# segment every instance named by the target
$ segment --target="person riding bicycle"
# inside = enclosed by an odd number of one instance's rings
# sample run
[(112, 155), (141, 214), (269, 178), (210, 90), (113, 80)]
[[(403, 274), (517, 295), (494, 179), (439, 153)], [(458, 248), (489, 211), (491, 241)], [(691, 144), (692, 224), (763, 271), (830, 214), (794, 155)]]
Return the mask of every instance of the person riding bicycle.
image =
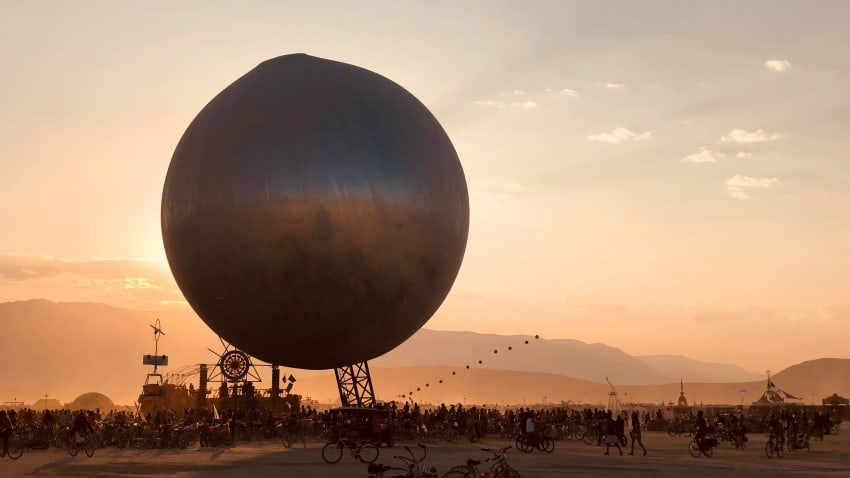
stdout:
[(70, 436), (77, 438), (78, 437), (94, 431), (94, 430), (86, 415), (84, 411), (80, 410), (75, 418), (72, 426), (70, 432)]
[(782, 423), (776, 415), (773, 415), (768, 423), (768, 429), (770, 433), (770, 436), (775, 438), (782, 445), (784, 445), (785, 431), (784, 427)]
[(748, 441), (746, 435), (747, 431), (743, 419), (739, 419), (737, 416), (733, 415), (731, 419), (732, 436), (738, 438), (739, 442), (742, 444)]
[(704, 439), (708, 431), (708, 427), (706, 419), (704, 417), (704, 413), (702, 410), (698, 410), (696, 421), (694, 427), (694, 436), (696, 441), (700, 448), (703, 448), (704, 443)]
[(536, 446), (536, 438), (534, 418), (534, 412), (529, 409), (520, 415), (522, 426), (522, 431), (526, 438), (528, 443), (533, 446)]

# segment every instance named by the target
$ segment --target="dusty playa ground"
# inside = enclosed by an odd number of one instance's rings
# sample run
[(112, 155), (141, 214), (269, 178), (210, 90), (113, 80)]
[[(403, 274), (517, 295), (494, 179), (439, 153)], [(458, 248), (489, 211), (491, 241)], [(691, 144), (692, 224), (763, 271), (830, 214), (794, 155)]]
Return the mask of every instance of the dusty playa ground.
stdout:
[[(526, 478), (538, 478), (572, 476), (617, 477), (721, 477), (736, 476), (759, 477), (829, 477), (850, 476), (850, 433), (828, 437), (822, 442), (811, 441), (811, 451), (786, 452), (784, 457), (769, 459), (764, 453), (765, 435), (753, 434), (744, 451), (737, 451), (728, 444), (720, 444), (711, 458), (690, 456), (687, 449), (689, 438), (668, 436), (659, 432), (644, 432), (644, 442), (650, 453), (643, 457), (638, 449), (633, 457), (627, 448), (621, 457), (614, 448), (608, 456), (603, 455), (605, 448), (573, 441), (558, 441), (552, 455), (537, 451), (526, 455), (512, 448), (509, 453), (509, 462)], [(98, 449), (91, 459), (81, 453), (72, 459), (64, 449), (26, 450), (20, 460), (0, 459), (0, 476), (134, 477), (153, 476), (202, 477), (305, 477), (309, 478), (340, 477), (367, 478), (367, 467), (346, 454), (338, 464), (326, 464), (321, 457), (322, 443), (308, 442), (306, 448), (298, 446), (286, 450), (278, 441), (240, 442), (229, 448), (192, 448), (185, 450)], [(469, 458), (484, 460), (488, 454), (479, 450), (483, 447), (497, 448), (509, 444), (506, 440), (492, 437), (476, 444), (465, 442), (429, 445), (426, 463), (434, 466), (442, 473)], [(382, 448), (376, 463), (400, 465), (392, 456), (406, 453), (402, 443), (393, 448)]]

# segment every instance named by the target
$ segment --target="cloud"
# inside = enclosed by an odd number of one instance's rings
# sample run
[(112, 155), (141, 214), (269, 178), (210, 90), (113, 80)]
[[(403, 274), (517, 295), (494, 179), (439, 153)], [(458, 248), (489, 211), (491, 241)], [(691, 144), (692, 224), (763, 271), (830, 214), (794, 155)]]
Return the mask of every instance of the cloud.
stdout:
[(617, 128), (609, 133), (601, 133), (587, 136), (588, 140), (596, 142), (602, 142), (616, 144), (629, 140), (641, 141), (651, 139), (651, 132), (646, 132), (639, 134), (631, 131), (625, 128)]
[(779, 72), (783, 72), (789, 70), (791, 67), (791, 63), (787, 60), (767, 60), (764, 64), (766, 68), (772, 71)]
[(503, 102), (491, 100), (478, 100), (474, 102), (477, 105), (486, 107), (505, 108), (505, 104)]
[(539, 105), (533, 101), (527, 100), (529, 101), (519, 102), (513, 102), (509, 105), (513, 108), (515, 108), (528, 109), (535, 108)]
[(705, 147), (702, 147), (699, 152), (690, 154), (679, 161), (683, 162), (704, 163), (712, 163), (716, 162), (725, 158), (725, 154), (721, 152), (715, 152)]
[(735, 187), (727, 186), (727, 189), (726, 189), (728, 197), (736, 199), (748, 199), (751, 197), (739, 188)]
[(774, 186), (780, 184), (779, 180), (775, 177), (767, 178), (757, 178), (739, 175), (735, 175), (727, 181), (727, 185), (739, 187), (758, 188), (768, 189)]
[(622, 83), (618, 83), (606, 82), (602, 84), (607, 88), (610, 89), (620, 89), (626, 86)]
[(769, 141), (777, 139), (781, 137), (781, 135), (777, 133), (770, 134), (761, 129), (750, 132), (740, 129), (733, 129), (728, 134), (721, 137), (719, 141), (722, 142), (749, 143), (757, 143)]
[(560, 96), (573, 97), (578, 97), (579, 95), (577, 91), (572, 89), (566, 88), (561, 89), (556, 91), (551, 88), (546, 88), (544, 91), (549, 94), (556, 94)]
[[(534, 101), (528, 99), (523, 101), (515, 100), (517, 101), (489, 100), (478, 100), (474, 102), (476, 105), (484, 107), (500, 109), (510, 108), (519, 109), (531, 109), (535, 108), (539, 105)], [(524, 95), (524, 91), (520, 93), (518, 89), (515, 96), (520, 96)], [(503, 97), (508, 94), (499, 93), (499, 96)]]
[(726, 181), (726, 190), (727, 194), (730, 198), (741, 199), (749, 199), (750, 197), (745, 190), (748, 189), (768, 189), (781, 184), (777, 177), (765, 178), (759, 178), (737, 175)]
[(520, 90), (515, 90), (511, 91), (503, 92), (498, 93), (498, 96), (504, 98), (510, 98), (523, 97), (527, 95), (526, 91)]
[(743, 159), (748, 158), (752, 156), (752, 153), (748, 152), (739, 152), (737, 153), (736, 154), (736, 158), (741, 159)]
[(179, 290), (167, 265), (159, 262), (124, 259), (104, 259), (80, 261), (65, 260), (43, 255), (0, 255), (0, 300), (14, 300), (36, 298), (69, 301), (94, 301), (122, 307), (149, 309), (174, 304), (187, 304)]

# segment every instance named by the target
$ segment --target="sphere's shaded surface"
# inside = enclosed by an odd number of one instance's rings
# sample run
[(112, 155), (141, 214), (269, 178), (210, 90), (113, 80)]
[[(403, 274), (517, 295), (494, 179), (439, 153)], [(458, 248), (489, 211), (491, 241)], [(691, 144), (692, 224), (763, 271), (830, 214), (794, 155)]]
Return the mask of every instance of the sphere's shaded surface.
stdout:
[(469, 222), (469, 200), (463, 170), (447, 134), (425, 106), (399, 85), (370, 71), (346, 64), (299, 54), (269, 59), (228, 86), (197, 115), (177, 145), (165, 180), (161, 214), (163, 238), (169, 265), (184, 296), (201, 318), (225, 340), (263, 361), (297, 368), (326, 369), (360, 362), (382, 355), (407, 339), (429, 319), (448, 294), (460, 267), (466, 245)]

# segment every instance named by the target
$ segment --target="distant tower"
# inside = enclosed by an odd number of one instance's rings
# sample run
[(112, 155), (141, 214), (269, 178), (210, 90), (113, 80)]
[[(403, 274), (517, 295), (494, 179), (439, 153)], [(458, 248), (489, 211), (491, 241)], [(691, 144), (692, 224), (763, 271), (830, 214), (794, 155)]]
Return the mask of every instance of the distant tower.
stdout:
[(683, 385), (683, 381), (680, 377), (680, 397), (679, 397), (677, 406), (682, 407), (688, 407), (688, 402), (684, 394)]

